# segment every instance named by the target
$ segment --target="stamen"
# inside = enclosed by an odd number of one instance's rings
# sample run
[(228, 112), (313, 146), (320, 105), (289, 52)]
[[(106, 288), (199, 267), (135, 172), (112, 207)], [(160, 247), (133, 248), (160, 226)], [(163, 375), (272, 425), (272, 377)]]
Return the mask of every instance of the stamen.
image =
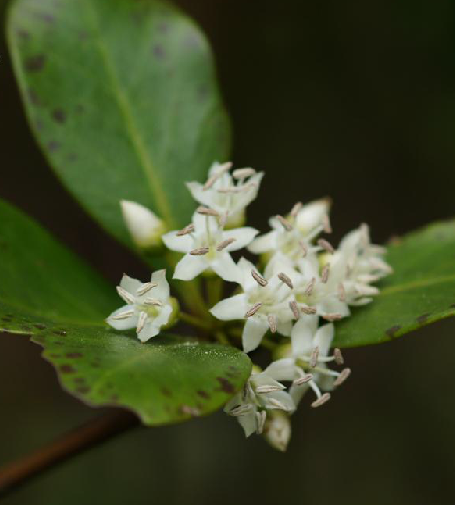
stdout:
[(146, 305), (153, 306), (157, 306), (162, 307), (163, 305), (163, 303), (157, 299), (153, 298), (146, 298), (143, 303)]
[(116, 288), (119, 295), (123, 300), (129, 304), (133, 304), (135, 303), (135, 299), (133, 295), (132, 295), (120, 286), (116, 286), (118, 287)]
[(328, 215), (324, 215), (322, 222), (323, 228), (323, 229), (325, 232), (326, 233), (332, 233), (332, 230), (330, 222)]
[(111, 317), (111, 319), (116, 320), (121, 320), (126, 319), (134, 315), (134, 309), (129, 309), (129, 310), (122, 312), (116, 315)]
[(324, 266), (324, 267), (321, 274), (321, 282), (325, 284), (326, 283), (327, 283), (330, 271), (330, 264), (328, 264)]
[(303, 313), (309, 315), (317, 314), (316, 313), (317, 311), (315, 307), (303, 306), (300, 307), (300, 308)]
[(307, 257), (306, 256), (308, 252), (308, 249), (306, 245), (303, 241), (299, 241), (299, 245), (302, 251), (303, 255), (303, 257)]
[(263, 431), (267, 415), (265, 410), (258, 412), (256, 414), (257, 430), (255, 431), (259, 434), (261, 434)]
[(330, 401), (330, 393), (324, 393), (321, 397), (314, 401), (311, 405), (314, 408), (320, 407), (321, 406), (327, 402), (329, 399)]
[(236, 239), (232, 237), (232, 238), (227, 239), (218, 244), (216, 248), (217, 251), (221, 251), (223, 250), (231, 244), (236, 241)]
[(316, 367), (319, 355), (319, 347), (315, 347), (312, 352), (311, 358), (310, 361), (310, 367), (312, 367), (312, 368)]
[(335, 362), (339, 365), (343, 365), (344, 363), (344, 358), (340, 349), (339, 348), (335, 348), (333, 354)]
[(191, 251), (190, 252), (189, 254), (192, 255), (204, 255), (208, 253), (209, 252), (209, 248), (207, 247), (201, 247), (203, 248), (198, 248)]
[(245, 313), (245, 318), (248, 318), (254, 315), (260, 309), (263, 304), (260, 302), (258, 302)]
[(238, 193), (244, 191), (246, 187), (246, 185), (242, 185), (244, 186), (233, 186), (222, 188), (217, 188), (217, 192), (224, 193)]
[(251, 272), (251, 274), (255, 281), (262, 287), (268, 286), (267, 285), (268, 283), (266, 279), (261, 276), (258, 272), (252, 269)]
[(268, 404), (272, 406), (285, 411), (289, 411), (289, 408), (284, 405), (283, 403), (278, 400), (274, 398), (268, 398), (267, 400)]
[(327, 240), (323, 239), (319, 239), (318, 241), (318, 245), (328, 252), (332, 254), (334, 253), (334, 249), (333, 247)]
[(313, 375), (311, 374), (307, 374), (294, 380), (293, 383), (295, 385), (301, 385), (308, 382), (313, 379)]
[(311, 296), (316, 282), (316, 278), (314, 276), (306, 288), (304, 292), (305, 295), (307, 296)]
[(331, 322), (336, 321), (342, 319), (342, 314), (338, 313), (329, 313), (322, 316), (323, 318), (324, 319)]
[(204, 191), (211, 188), (216, 181), (228, 170), (232, 167), (232, 163), (231, 162), (227, 162), (220, 166), (215, 174), (212, 175), (206, 182), (203, 187)]
[(297, 202), (293, 207), (290, 213), (291, 217), (296, 218), (303, 205), (302, 202)]
[(296, 301), (290, 301), (289, 304), (290, 307), (292, 312), (295, 319), (299, 319), (300, 317), (300, 313), (299, 308)]
[(151, 290), (153, 288), (158, 286), (158, 284), (153, 282), (149, 282), (144, 284), (139, 288), (137, 290), (137, 294), (141, 296), (145, 294)]
[(248, 404), (244, 405), (240, 405), (232, 409), (228, 412), (229, 415), (237, 417), (242, 415), (250, 411), (252, 407)]
[(251, 168), (240, 168), (242, 169), (238, 169), (234, 170), (232, 174), (235, 179), (244, 179), (252, 176), (256, 173), (255, 169)]
[(256, 387), (256, 393), (261, 394), (265, 394), (278, 391), (282, 391), (284, 388), (285, 390), (284, 386), (280, 385), (264, 385)]
[(349, 368), (344, 368), (346, 369), (342, 370), (340, 374), (336, 380), (335, 380), (333, 385), (335, 386), (335, 387), (340, 385), (349, 377), (351, 373), (351, 369)]
[(195, 225), (191, 223), (176, 233), (176, 236), (183, 236), (193, 232), (195, 228), (194, 226)]
[(341, 281), (338, 285), (338, 297), (340, 301), (345, 301), (346, 299), (346, 294), (344, 286), (342, 282)]
[(219, 213), (215, 210), (207, 207), (200, 206), (199, 208), (198, 206), (197, 213), (198, 213), (205, 216), (219, 217)]
[(277, 329), (276, 317), (273, 315), (268, 315), (268, 321), (269, 327), (272, 333), (276, 333)]
[(141, 332), (145, 325), (147, 318), (147, 313), (145, 312), (140, 312), (136, 330), (138, 335)]
[(292, 226), (283, 216), (279, 215), (277, 215), (276, 218), (281, 224), (285, 229), (287, 231), (292, 231), (293, 227)]
[(278, 278), (284, 283), (291, 289), (294, 287), (292, 282), (290, 278), (284, 273), (282, 272), (278, 274)]

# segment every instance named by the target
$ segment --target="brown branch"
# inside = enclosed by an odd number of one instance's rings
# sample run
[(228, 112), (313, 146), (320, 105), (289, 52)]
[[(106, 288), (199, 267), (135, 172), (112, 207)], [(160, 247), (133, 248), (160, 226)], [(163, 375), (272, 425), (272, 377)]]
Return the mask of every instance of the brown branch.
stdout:
[(82, 452), (90, 449), (140, 424), (138, 418), (132, 413), (121, 410), (116, 410), (102, 416), (98, 417), (71, 431), (56, 440), (19, 460), (0, 468), (0, 497), (4, 496), (15, 488), (56, 465)]

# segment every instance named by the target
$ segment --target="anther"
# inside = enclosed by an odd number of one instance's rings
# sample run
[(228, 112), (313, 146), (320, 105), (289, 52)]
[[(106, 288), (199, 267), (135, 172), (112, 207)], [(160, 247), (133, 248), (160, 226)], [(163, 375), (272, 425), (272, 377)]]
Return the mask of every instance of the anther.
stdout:
[(111, 319), (116, 320), (121, 320), (126, 319), (134, 315), (134, 311), (133, 309), (129, 309), (131, 310), (124, 311), (116, 315), (111, 317)]
[(335, 387), (340, 385), (349, 377), (351, 373), (351, 369), (350, 368), (346, 368), (342, 370), (340, 374), (334, 382), (333, 384)]
[(295, 385), (301, 385), (308, 382), (313, 379), (313, 375), (311, 374), (307, 374), (294, 380), (293, 383)]
[(251, 270), (251, 274), (254, 279), (259, 285), (263, 287), (267, 286), (268, 283), (266, 279), (261, 276), (258, 272), (253, 269)]
[(239, 179), (245, 179), (245, 178), (253, 176), (256, 172), (253, 168), (240, 168), (242, 169), (238, 169), (234, 170), (232, 174), (234, 178)]
[(232, 237), (232, 238), (227, 239), (218, 244), (216, 248), (217, 251), (221, 251), (223, 250), (234, 242), (236, 241), (236, 239)]
[(303, 306), (300, 307), (300, 308), (303, 313), (307, 315), (312, 315), (316, 314), (317, 311), (315, 307)]
[(341, 281), (338, 285), (338, 297), (340, 301), (345, 301), (346, 299), (346, 295), (344, 286), (342, 282)]
[(339, 365), (343, 365), (344, 363), (344, 358), (340, 349), (339, 348), (335, 348), (333, 354), (335, 362)]
[(119, 286), (116, 287), (117, 291), (120, 297), (129, 304), (134, 304), (135, 300), (134, 296), (121, 287)]
[(209, 252), (209, 248), (207, 247), (203, 247), (201, 248), (197, 248), (193, 250), (191, 250), (189, 254), (192, 255), (197, 255), (195, 256), (203, 255), (207, 254)]
[(316, 278), (314, 276), (306, 288), (304, 292), (305, 295), (307, 296), (311, 296), (316, 282)]
[(277, 329), (276, 317), (273, 315), (268, 315), (268, 322), (270, 330), (272, 333), (276, 333)]
[(256, 314), (259, 309), (261, 308), (262, 304), (261, 302), (258, 302), (245, 313), (245, 318), (248, 318)]
[(158, 286), (158, 284), (153, 282), (149, 282), (142, 285), (142, 286), (137, 289), (137, 294), (140, 296), (144, 295), (152, 289)]
[(218, 188), (217, 187), (217, 191), (221, 193), (238, 193), (244, 190), (246, 186), (228, 186), (230, 187)]
[(282, 410), (287, 411), (289, 411), (289, 408), (281, 402), (278, 400), (274, 398), (268, 398), (267, 400), (270, 405)]
[(290, 278), (284, 273), (282, 272), (278, 274), (278, 278), (284, 283), (291, 289), (294, 287), (292, 282)]
[(330, 272), (330, 264), (328, 264), (324, 266), (324, 267), (321, 274), (321, 282), (323, 283), (327, 283)]
[(146, 298), (143, 303), (146, 305), (153, 306), (163, 307), (163, 303), (159, 300), (154, 298)]
[(216, 173), (211, 176), (206, 182), (203, 187), (203, 191), (210, 189), (213, 185), (221, 176), (224, 173), (232, 167), (232, 163), (231, 162), (227, 162), (227, 163), (222, 164), (218, 169)]
[(332, 254), (334, 253), (334, 249), (332, 245), (327, 240), (323, 239), (319, 239), (318, 241), (318, 245), (328, 252)]
[(195, 229), (194, 224), (190, 224), (188, 225), (176, 233), (176, 236), (183, 236), (192, 233), (194, 230)]
[(263, 385), (261, 386), (256, 387), (256, 393), (261, 394), (265, 394), (278, 391), (282, 391), (285, 387), (281, 385)]
[(258, 412), (256, 412), (257, 433), (260, 434), (262, 433), (264, 428), (267, 415), (265, 410)]
[(251, 410), (251, 406), (249, 405), (240, 405), (232, 409), (228, 412), (229, 415), (237, 417), (238, 416), (240, 416), (250, 411)]
[(312, 352), (311, 358), (310, 361), (310, 367), (315, 368), (319, 357), (319, 347), (315, 347)]
[(140, 312), (140, 314), (139, 316), (136, 330), (138, 334), (141, 332), (145, 325), (146, 319), (147, 321), (147, 313), (145, 312)]
[(324, 319), (330, 322), (336, 321), (342, 319), (342, 314), (338, 313), (328, 313), (322, 316), (323, 318)]
[(299, 308), (296, 301), (290, 301), (289, 304), (290, 307), (292, 312), (295, 319), (299, 319), (300, 317), (300, 313)]
[(219, 213), (215, 210), (207, 207), (200, 206), (199, 208), (198, 206), (197, 213), (198, 213), (205, 216), (219, 217)]
[(307, 257), (306, 256), (308, 252), (308, 248), (306, 244), (302, 241), (299, 241), (299, 245), (302, 251), (303, 255), (303, 257)]
[(297, 202), (293, 207), (290, 213), (291, 217), (296, 218), (303, 205), (302, 202)]
[(324, 404), (329, 400), (330, 400), (330, 393), (324, 393), (323, 395), (316, 400), (310, 405), (314, 408), (316, 408), (321, 406)]
[(292, 231), (293, 227), (292, 226), (283, 216), (279, 215), (277, 215), (276, 218), (281, 224), (285, 229), (287, 231)]

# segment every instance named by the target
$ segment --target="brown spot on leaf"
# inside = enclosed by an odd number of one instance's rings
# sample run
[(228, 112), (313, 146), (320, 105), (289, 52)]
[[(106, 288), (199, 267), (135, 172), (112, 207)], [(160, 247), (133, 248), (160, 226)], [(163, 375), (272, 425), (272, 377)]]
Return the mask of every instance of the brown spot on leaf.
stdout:
[(58, 123), (63, 124), (66, 120), (66, 115), (64, 111), (62, 109), (58, 108), (52, 111), (52, 116), (54, 120)]
[(56, 151), (60, 148), (61, 144), (57, 141), (53, 140), (53, 141), (48, 142), (47, 146), (50, 152), (54, 152)]
[(38, 96), (34, 90), (33, 89), (29, 89), (28, 92), (28, 96), (30, 101), (32, 105), (38, 106), (41, 105), (41, 102)]
[(81, 386), (77, 388), (76, 387), (76, 392), (83, 394), (88, 393), (90, 391), (90, 387), (88, 386)]
[(63, 373), (75, 373), (76, 371), (73, 366), (66, 364), (68, 365), (63, 365), (59, 367), (59, 370)]
[(224, 392), (230, 394), (235, 392), (235, 388), (234, 387), (230, 381), (223, 377), (217, 377), (218, 382), (220, 383), (221, 389)]
[(20, 39), (25, 40), (29, 40), (30, 38), (30, 33), (24, 29), (20, 28), (19, 27), (16, 31), (17, 34)]
[(198, 390), (197, 393), (201, 398), (208, 399), (210, 398), (210, 396), (207, 392), (202, 390)]
[(452, 304), (452, 306), (451, 304), (449, 308), (455, 308), (455, 304)]
[(417, 322), (420, 324), (424, 324), (431, 314), (430, 313), (426, 313), (416, 318)]
[(180, 410), (183, 414), (193, 416), (191, 417), (196, 417), (200, 415), (200, 413), (199, 409), (186, 405), (182, 405), (180, 408)]
[(76, 377), (75, 379), (74, 377), (74, 382), (77, 383), (79, 383), (80, 384), (85, 382), (85, 378), (83, 377)]
[(67, 332), (64, 330), (54, 330), (53, 333), (60, 336), (66, 336)]
[(83, 355), (79, 352), (70, 352), (72, 353), (67, 353), (66, 356), (68, 358), (74, 359), (81, 358)]
[(166, 55), (164, 49), (161, 45), (158, 44), (153, 47), (153, 53), (156, 58), (160, 60), (164, 59)]
[(401, 329), (401, 326), (399, 325), (395, 325), (386, 330), (386, 333), (389, 337), (394, 338), (395, 334)]
[(31, 72), (37, 72), (42, 70), (44, 66), (46, 59), (44, 55), (41, 54), (39, 55), (32, 56), (26, 59), (24, 64), (25, 68), (26, 71)]
[(161, 392), (167, 397), (171, 397), (172, 395), (172, 393), (168, 388), (164, 387), (162, 389), (161, 387)]

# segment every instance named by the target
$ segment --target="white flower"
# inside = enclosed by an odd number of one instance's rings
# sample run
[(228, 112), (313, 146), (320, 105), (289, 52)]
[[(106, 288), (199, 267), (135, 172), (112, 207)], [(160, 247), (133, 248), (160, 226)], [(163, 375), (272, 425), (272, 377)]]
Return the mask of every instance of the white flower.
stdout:
[(267, 369), (267, 373), (278, 381), (294, 381), (289, 393), (297, 406), (305, 392), (311, 388), (318, 398), (312, 403), (312, 407), (319, 407), (330, 399), (330, 393), (321, 393), (321, 390), (330, 391), (341, 384), (350, 374), (350, 369), (346, 368), (340, 372), (333, 371), (327, 368), (327, 363), (335, 361), (339, 364), (343, 363), (341, 352), (337, 348), (332, 356), (327, 356), (335, 333), (333, 324), (327, 324), (318, 328), (318, 316), (313, 316), (300, 319), (294, 326), (291, 334), (292, 352), (290, 357), (280, 359), (272, 363)]
[(246, 436), (249, 437), (252, 433), (256, 433), (260, 434), (263, 430), (267, 415), (266, 410), (277, 409), (287, 412), (292, 412), (295, 408), (294, 402), (281, 383), (268, 376), (267, 369), (263, 372), (257, 373), (253, 372), (242, 391), (236, 394), (225, 406), (224, 411), (228, 414), (236, 417), (243, 428)]
[(364, 224), (357, 229), (347, 234), (340, 244), (331, 261), (332, 267), (332, 277), (331, 282), (341, 284), (346, 302), (352, 305), (363, 305), (371, 301), (373, 296), (379, 293), (379, 289), (369, 284), (374, 282), (391, 273), (392, 269), (383, 259), (386, 249), (370, 243), (369, 232), (368, 226)]
[(138, 247), (143, 248), (153, 247), (161, 244), (161, 237), (166, 230), (164, 222), (160, 219), (149, 209), (135, 202), (123, 200), (120, 203), (125, 222), (133, 240)]
[(231, 227), (243, 224), (243, 217), (244, 209), (256, 198), (263, 173), (256, 173), (254, 169), (248, 168), (234, 170), (232, 176), (229, 172), (232, 165), (230, 162), (222, 164), (215, 162), (209, 170), (209, 177), (205, 184), (197, 182), (188, 182), (187, 185), (192, 195), (197, 201), (206, 206), (217, 211), (219, 214), (228, 216), (227, 225)]
[(169, 296), (169, 285), (166, 279), (166, 270), (159, 270), (152, 274), (150, 282), (143, 283), (126, 275), (124, 275), (117, 289), (119, 296), (128, 304), (113, 312), (106, 321), (109, 325), (118, 330), (124, 330), (136, 328), (138, 339), (144, 342), (157, 335), (162, 327), (168, 323), (173, 309)]
[(270, 445), (276, 449), (285, 452), (291, 437), (291, 426), (289, 414), (280, 410), (273, 410), (268, 413), (263, 431), (265, 439), (269, 442)]
[(259, 237), (252, 242), (248, 249), (255, 254), (267, 253), (272, 254), (280, 252), (295, 261), (312, 253), (331, 247), (327, 241), (323, 240), (317, 245), (312, 244), (314, 240), (322, 231), (331, 232), (328, 217), (329, 203), (325, 200), (319, 200), (303, 206), (296, 204), (287, 218), (280, 216), (273, 217), (269, 221), (272, 230), (264, 235)]
[(223, 230), (218, 218), (211, 215), (202, 215), (201, 213), (210, 212), (210, 209), (200, 209), (193, 215), (193, 223), (182, 230), (169, 232), (163, 236), (163, 241), (168, 248), (175, 251), (186, 253), (177, 265), (173, 277), (180, 280), (190, 280), (209, 268), (226, 281), (237, 282), (239, 277), (238, 267), (231, 257), (229, 252), (244, 248), (257, 235), (258, 231), (250, 227), (244, 227), (232, 230)]
[(251, 263), (242, 257), (238, 264), (240, 275), (239, 282), (243, 288), (243, 292), (221, 301), (213, 307), (210, 311), (217, 319), (224, 320), (246, 319), (242, 337), (244, 352), (250, 352), (256, 348), (269, 328), (273, 333), (277, 331), (285, 336), (290, 336), (292, 321), (295, 316), (293, 310), (294, 300), (292, 279), (288, 270), (280, 272), (275, 275), (278, 265), (274, 264), (274, 269), (267, 269), (263, 278)]

